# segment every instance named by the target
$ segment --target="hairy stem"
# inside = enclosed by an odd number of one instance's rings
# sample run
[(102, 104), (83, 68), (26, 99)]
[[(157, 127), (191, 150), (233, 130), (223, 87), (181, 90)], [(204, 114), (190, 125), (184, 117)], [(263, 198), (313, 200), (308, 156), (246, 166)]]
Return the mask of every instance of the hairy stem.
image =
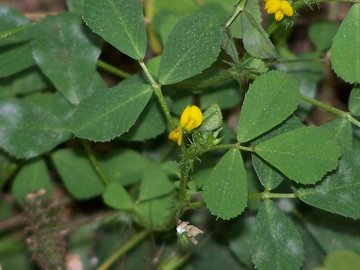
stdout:
[(310, 2), (302, 0), (298, 0), (300, 1), (293, 2), (293, 4), (292, 4), (295, 9), (300, 9), (298, 8), (302, 7), (306, 5), (313, 4), (319, 4), (323, 2), (332, 2), (355, 3), (360, 3), (360, 0), (313, 0)]
[(187, 185), (189, 178), (189, 172), (191, 168), (187, 165), (186, 164), (182, 167), (181, 172), (179, 188), (179, 204), (177, 216), (177, 219), (181, 219), (180, 218), (183, 211), (186, 207), (187, 201)]

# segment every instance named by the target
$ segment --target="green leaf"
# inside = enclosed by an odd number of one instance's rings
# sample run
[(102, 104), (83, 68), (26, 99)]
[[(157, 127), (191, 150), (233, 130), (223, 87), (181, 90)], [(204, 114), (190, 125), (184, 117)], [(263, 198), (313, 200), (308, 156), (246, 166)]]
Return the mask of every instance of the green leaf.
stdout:
[(216, 4), (221, 5), (223, 9), (230, 13), (234, 10), (233, 9), (237, 2), (236, 0), (224, 0), (220, 1), (216, 0), (204, 0), (203, 3), (206, 4)]
[(172, 12), (167, 11), (163, 11), (155, 16), (153, 20), (153, 27), (154, 29), (159, 35), (163, 44), (166, 44), (166, 42), (168, 38), (171, 31), (175, 25), (181, 18), (180, 16)]
[(165, 45), (159, 69), (159, 79), (161, 84), (171, 84), (182, 81), (199, 73), (210, 66), (217, 58), (220, 51), (221, 41), (221, 28), (213, 21), (212, 17), (201, 14), (191, 16), (180, 19), (171, 32)]
[(146, 106), (135, 123), (133, 127), (129, 130), (129, 132), (124, 134), (121, 138), (133, 141), (145, 141), (143, 140), (154, 138), (163, 133), (166, 129), (166, 123), (160, 106), (156, 99), (152, 99)]
[(301, 223), (297, 222), (295, 223), (296, 227), (300, 234), (301, 238), (303, 241), (304, 250), (304, 254), (305, 258), (304, 263), (302, 266), (302, 269), (312, 269), (317, 266), (323, 261), (324, 257), (324, 251), (321, 247), (317, 241), (305, 226), (303, 222), (299, 220)]
[(298, 89), (298, 83), (296, 79), (280, 71), (271, 71), (259, 76), (252, 84), (251, 84), (247, 93), (246, 93), (239, 121), (238, 133), (237, 138), (239, 142), (245, 142), (255, 138), (283, 121), (289, 116), (291, 115), (298, 105), (300, 97)]
[(17, 10), (8, 6), (9, 5), (0, 4), (0, 22), (1, 20), (0, 29), (0, 45), (7, 45), (22, 42), (31, 39), (31, 31), (27, 28), (33, 26), (28, 19), (22, 14)]
[(97, 59), (100, 53), (100, 49), (89, 39), (89, 35), (80, 17), (71, 13), (61, 13), (60, 15), (48, 17), (39, 23), (33, 44), (33, 55), (35, 60), (44, 73), (61, 93), (73, 104), (77, 105), (80, 101), (88, 95), (87, 91), (95, 73)]
[[(279, 48), (279, 53), (282, 59), (290, 60), (286, 63), (279, 63), (278, 68), (283, 71), (294, 76), (299, 80), (299, 89), (300, 93), (309, 97), (314, 98), (317, 92), (319, 83), (323, 76), (323, 68), (321, 63), (310, 60), (311, 59), (319, 58), (319, 53), (310, 52), (306, 53), (295, 54), (287, 49), (283, 48)], [(312, 105), (304, 102), (300, 102), (300, 108), (310, 112)], [(300, 62), (299, 59), (304, 60)], [(294, 61), (294, 59), (298, 59)]]
[(242, 218), (242, 222), (237, 226), (237, 231), (238, 233), (231, 238), (229, 242), (229, 247), (234, 254), (237, 258), (240, 261), (244, 264), (249, 268), (253, 268), (249, 251), (250, 249), (250, 239), (251, 231), (254, 226), (256, 220), (254, 216), (244, 216), (246, 217)]
[(133, 202), (130, 196), (126, 190), (125, 190), (121, 184), (114, 182), (112, 183), (111, 183), (107, 186), (103, 195), (103, 199), (105, 203), (106, 204), (110, 207), (120, 210), (129, 210), (133, 209)]
[(216, 237), (209, 237), (201, 240), (199, 245), (203, 244), (201, 249), (195, 249), (193, 255), (192, 259), (187, 261), (184, 269), (189, 269), (206, 270), (204, 269), (213, 270), (218, 269), (239, 270), (243, 270), (247, 269), (240, 265), (238, 261), (234, 257), (231, 251), (226, 244), (221, 241), (217, 241)]
[[(285, 178), (283, 174), (281, 173), (267, 162), (262, 159), (255, 154), (252, 154), (252, 163), (259, 179), (261, 183), (266, 189), (271, 190), (277, 187)], [(292, 116), (278, 126), (271, 130), (267, 133), (261, 136), (252, 143), (252, 146), (262, 142), (274, 137), (278, 135), (298, 128), (303, 126), (298, 118), (294, 116)]]
[(179, 179), (181, 174), (180, 171), (181, 170), (179, 162), (173, 160), (169, 160), (164, 162), (161, 164), (161, 169), (169, 176), (173, 176)]
[(328, 122), (321, 126), (321, 128), (325, 129), (328, 133), (328, 134), (332, 134), (332, 138), (334, 138), (337, 142), (341, 152), (353, 148), (353, 132), (352, 127), (350, 123), (347, 119), (340, 117), (335, 118), (335, 119)]
[(31, 44), (29, 40), (32, 36), (30, 29), (32, 25), (26, 17), (16, 10), (5, 5), (0, 5), (0, 74), (0, 78), (7, 77), (23, 70), (34, 65), (35, 63), (32, 57), (32, 51)]
[(10, 6), (4, 4), (0, 4), (0, 19), (1, 17), (0, 31), (2, 31), (10, 28), (16, 26), (20, 26), (25, 25), (29, 23), (29, 21), (25, 16), (15, 9), (10, 7)]
[[(257, 22), (252, 13), (244, 9), (242, 16), (242, 33), (244, 46), (247, 52), (252, 56), (263, 59), (272, 58), (276, 58), (277, 54), (275, 49), (265, 30), (262, 28), (261, 23)], [(257, 2), (256, 0), (252, 2)]]
[(213, 17), (213, 18), (217, 20), (220, 25), (224, 25), (227, 21), (229, 19), (229, 15), (231, 12), (226, 11), (220, 3), (205, 3), (201, 5), (200, 4), (198, 11), (198, 13), (206, 14)]
[(323, 181), (314, 187), (302, 188), (298, 190), (298, 197), (304, 202), (315, 207), (344, 216), (353, 218), (355, 219), (360, 218), (360, 209), (358, 204), (354, 203), (360, 200), (360, 183), (357, 178), (360, 174), (360, 155), (357, 151), (349, 150), (342, 153), (339, 165), (337, 170), (327, 175)]
[(318, 51), (322, 51), (326, 50), (331, 47), (332, 41), (338, 29), (338, 25), (336, 23), (327, 21), (320, 21), (318, 22), (312, 23), (310, 27), (309, 28), (309, 36), (311, 41), (315, 46), (315, 47)]
[(284, 179), (285, 178), (283, 174), (282, 174), (267, 162), (266, 162), (254, 154), (251, 155), (252, 159), (252, 164), (261, 183), (267, 190), (271, 190), (277, 187)]
[(14, 74), (34, 65), (35, 63), (32, 56), (32, 49), (31, 44), (27, 41), (18, 43), (0, 46), (0, 78), (9, 76)]
[(360, 116), (360, 87), (354, 87), (351, 92), (350, 94), (349, 101), (349, 109), (351, 113), (357, 116)]
[(63, 121), (55, 115), (32, 103), (24, 100), (6, 99), (0, 101), (0, 146), (10, 154), (18, 158), (29, 158), (37, 156), (52, 149), (60, 143), (69, 138), (70, 134)]
[(351, 83), (360, 83), (360, 59), (356, 56), (360, 55), (360, 34), (359, 36), (360, 28), (360, 24), (359, 20), (360, 14), (360, 4), (357, 3), (352, 6), (344, 20), (341, 24), (338, 31), (335, 36), (333, 42), (331, 49), (331, 61), (332, 67), (338, 76), (342, 78), (345, 81)]
[(233, 149), (226, 153), (212, 171), (203, 186), (203, 195), (205, 203), (212, 214), (226, 220), (240, 215), (246, 207), (247, 203), (247, 183), (245, 169), (241, 155), (237, 149)]
[(339, 250), (351, 250), (360, 254), (360, 228), (358, 220), (346, 219), (344, 217), (327, 212), (317, 209), (319, 210), (313, 211), (305, 217), (305, 227), (307, 231), (311, 233), (312, 238), (316, 241), (323, 251), (323, 252), (328, 253)]
[(157, 14), (162, 11), (171, 11), (177, 13), (175, 14), (183, 15), (187, 15), (195, 12), (199, 8), (198, 7), (197, 3), (192, 0), (182, 0), (181, 2), (171, 1), (158, 0), (154, 0), (152, 1), (153, 5), (154, 14)]
[(142, 155), (132, 150), (129, 149), (120, 151), (114, 151), (110, 156), (104, 157), (99, 160), (101, 166), (108, 177), (112, 182), (116, 182), (124, 186), (138, 182), (142, 178), (143, 174), (147, 169), (148, 165), (148, 160)]
[(12, 192), (17, 201), (22, 204), (25, 202), (25, 198), (27, 194), (31, 193), (35, 193), (42, 189), (46, 189), (46, 197), (51, 197), (53, 192), (53, 188), (47, 167), (43, 159), (37, 159), (39, 160), (32, 161), (26, 164), (15, 177), (12, 188)]
[(127, 55), (134, 59), (139, 60), (145, 57), (147, 46), (147, 39), (146, 28), (144, 20), (142, 8), (139, 0), (106, 0), (102, 1), (94, 0), (85, 0), (83, 8), (83, 19), (93, 31), (116, 48)]
[(18, 40), (23, 38), (19, 38), (16, 36), (22, 36), (21, 33), (22, 35), (25, 31), (23, 30), (27, 30), (28, 31), (34, 25), (29, 23), (29, 24), (24, 25), (16, 26), (12, 28), (1, 31), (0, 32), (0, 43), (3, 44), (10, 44), (16, 42), (13, 40)]
[(204, 108), (210, 107), (212, 103), (216, 103), (221, 107), (219, 108), (225, 109), (232, 108), (237, 105), (240, 101), (240, 96), (241, 92), (239, 90), (239, 86), (233, 83), (229, 84), (228, 84), (204, 90), (201, 96), (201, 106)]
[(73, 106), (59, 93), (57, 92), (50, 93), (52, 92), (43, 92), (41, 93), (37, 93), (27, 96), (26, 99), (31, 102), (44, 109), (53, 114), (61, 119), (65, 119), (69, 117), (69, 116), (74, 110)]
[(27, 94), (43, 90), (49, 87), (49, 83), (45, 77), (37, 67), (33, 67), (25, 70), (14, 75), (6, 78), (0, 79), (0, 96), (11, 96)]
[(260, 143), (255, 146), (255, 152), (261, 157), (279, 170), (290, 179), (298, 183), (307, 184), (312, 184), (318, 181), (329, 171), (333, 170), (337, 167), (340, 154), (336, 141), (330, 137), (330, 134), (324, 129), (312, 127), (303, 127), (280, 135)]
[(171, 193), (175, 188), (174, 184), (170, 181), (166, 173), (162, 170), (161, 165), (156, 163), (153, 163), (149, 165), (144, 173), (142, 183), (141, 181), (140, 189), (139, 200), (142, 201), (153, 199), (167, 194)]
[(158, 77), (158, 73), (161, 59), (161, 55), (153, 57), (146, 62), (148, 69), (153, 76), (157, 79)]
[[(239, 53), (236, 46), (235, 40), (229, 35), (231, 34), (224, 34), (223, 36), (222, 45), (222, 49), (227, 53), (225, 54), (229, 55), (233, 63), (237, 66), (238, 66), (240, 62), (239, 59)], [(233, 25), (233, 24), (230, 27), (230, 29)]]
[(254, 228), (251, 234), (250, 247), (251, 256), (256, 268), (260, 270), (265, 269), (270, 269), (293, 270), (300, 269), (304, 258), (303, 244), (299, 234), (294, 225), (282, 212), (272, 200), (265, 200), (257, 215)]
[(150, 85), (134, 84), (136, 85), (126, 86), (119, 85), (109, 89), (100, 91), (82, 101), (77, 108), (70, 122), (74, 133), (77, 137), (84, 138), (95, 141), (100, 141), (102, 142), (111, 140), (118, 136), (119, 136), (128, 131), (131, 126), (133, 125), (148, 102), (151, 96), (152, 92)]
[(75, 13), (81, 15), (82, 15), (83, 6), (84, 0), (67, 0), (66, 3), (68, 8), (70, 12)]
[(342, 269), (344, 270), (349, 269), (354, 269), (360, 265), (360, 255), (348, 250), (343, 250), (339, 251), (333, 252), (326, 256), (323, 267), (314, 269), (315, 270), (338, 270)]
[(142, 202), (137, 206), (137, 212), (139, 220), (138, 219), (139, 223), (145, 226), (154, 230), (168, 230), (169, 227), (175, 225), (174, 222), (175, 221), (174, 216), (176, 209), (176, 193), (171, 193), (171, 194)]
[(99, 195), (103, 193), (104, 189), (104, 185), (86, 156), (67, 149), (56, 151), (52, 156), (53, 162), (59, 173), (63, 182), (70, 193), (72, 195), (77, 199), (81, 200), (84, 199), (88, 199)]
[[(250, 14), (251, 14), (256, 23), (256, 24), (260, 26), (262, 22), (261, 13), (258, 1), (247, 1), (244, 7), (244, 11), (245, 10)], [(241, 39), (243, 36), (243, 24), (242, 26), (243, 17), (247, 15), (243, 12), (241, 12), (230, 26), (230, 30), (232, 38)], [(232, 10), (228, 10), (229, 14), (233, 11)], [(235, 4), (235, 2), (232, 6), (232, 9)]]

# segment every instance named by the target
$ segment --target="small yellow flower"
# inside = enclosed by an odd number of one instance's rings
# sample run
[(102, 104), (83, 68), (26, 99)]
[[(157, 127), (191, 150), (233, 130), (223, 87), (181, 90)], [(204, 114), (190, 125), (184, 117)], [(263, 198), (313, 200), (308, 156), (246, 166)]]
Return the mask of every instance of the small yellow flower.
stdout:
[(201, 111), (197, 106), (191, 105), (193, 106), (187, 106), (184, 110), (181, 116), (180, 122), (180, 126), (187, 131), (190, 131), (200, 126), (203, 120), (203, 116)]
[(292, 7), (288, 1), (284, 0), (266, 0), (265, 9), (268, 14), (274, 14), (275, 16), (275, 20), (277, 21), (281, 21), (284, 17), (285, 15), (290, 17), (291, 15), (292, 17), (294, 12)]
[(174, 130), (169, 133), (169, 137), (167, 137), (171, 140), (176, 141), (179, 146), (181, 145), (182, 141), (182, 131), (181, 127), (178, 127), (178, 128)]
[(179, 146), (182, 144), (182, 139), (183, 135), (182, 131), (183, 129), (189, 132), (201, 125), (201, 124), (203, 120), (203, 116), (201, 110), (197, 106), (191, 105), (193, 106), (187, 106), (184, 110), (182, 114), (180, 119), (180, 123), (179, 127), (174, 130), (172, 130), (169, 134), (168, 138), (171, 140), (176, 141)]

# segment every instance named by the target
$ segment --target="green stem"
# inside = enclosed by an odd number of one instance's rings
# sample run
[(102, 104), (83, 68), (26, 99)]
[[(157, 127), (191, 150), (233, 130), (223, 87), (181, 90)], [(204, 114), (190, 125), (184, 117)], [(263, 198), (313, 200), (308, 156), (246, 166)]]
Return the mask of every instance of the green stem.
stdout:
[(323, 109), (327, 111), (331, 112), (341, 117), (342, 117), (346, 118), (348, 115), (348, 113), (333, 107), (332, 106), (321, 102), (317, 100), (311, 98), (304, 95), (301, 95), (301, 99), (313, 105)]
[(240, 13), (242, 11), (243, 11), (245, 6), (247, 2), (247, 0), (240, 0), (240, 1), (236, 6), (235, 10), (233, 14), (228, 20), (225, 25), (225, 28), (229, 28), (230, 26), (236, 18)]
[(360, 127), (360, 122), (353, 117), (352, 116), (349, 112), (346, 112), (319, 101), (311, 98), (304, 95), (301, 95), (301, 99), (313, 105), (323, 109), (327, 111), (331, 112), (345, 119), (358, 127)]
[(251, 200), (262, 199), (262, 200), (266, 199), (275, 198), (297, 198), (297, 195), (294, 193), (270, 193), (269, 191), (265, 191), (261, 193), (253, 193), (248, 195), (248, 199)]
[(156, 89), (154, 88), (159, 88), (161, 87), (155, 80), (151, 74), (143, 60), (140, 60), (138, 61), (147, 78), (150, 82), (153, 88)]
[(109, 182), (102, 169), (93, 151), (92, 150), (90, 145), (88, 141), (86, 140), (82, 140), (82, 143), (90, 161), (93, 167), (104, 184), (106, 187), (109, 183)]
[(166, 118), (171, 130), (175, 129), (176, 127), (173, 121), (171, 114), (170, 115), (170, 110), (167, 104), (164, 96), (161, 90), (161, 85), (155, 81), (155, 80), (149, 71), (143, 60), (138, 61), (145, 74), (145, 75), (151, 84), (154, 92), (158, 100)]
[(122, 70), (107, 63), (101, 60), (98, 60), (97, 65), (98, 67), (103, 69), (121, 78), (126, 78), (130, 77), (130, 74)]
[(113, 264), (130, 250), (133, 248), (145, 238), (149, 233), (149, 231), (145, 230), (140, 232), (134, 236), (117, 251), (104, 262), (96, 269), (99, 270), (105, 270), (107, 269)]
[(275, 21), (271, 23), (269, 27), (268, 27), (266, 31), (269, 36), (271, 36), (272, 33), (276, 31), (280, 24), (277, 22)]
[(347, 118), (348, 121), (353, 124), (360, 128), (360, 122), (353, 117), (349, 114)]
[(170, 110), (166, 102), (164, 95), (163, 95), (160, 87), (153, 89), (156, 96), (164, 113), (171, 130), (173, 130), (177, 127), (176, 126), (173, 121), (171, 114), (170, 115)]
[(179, 204), (180, 204), (178, 208), (177, 219), (180, 219), (180, 217), (182, 213), (186, 206), (187, 200), (187, 185), (189, 177), (189, 170), (190, 170), (189, 166), (185, 165), (183, 165), (181, 170), (181, 174), (179, 188)]
[(201, 153), (201, 154), (212, 151), (223, 150), (235, 148), (239, 148), (238, 149), (250, 152), (254, 152), (254, 149), (252, 147), (248, 147), (242, 146), (237, 143), (233, 144), (227, 144), (217, 145), (209, 147)]
[(238, 149), (250, 152), (254, 152), (255, 150), (251, 147), (247, 147), (239, 145), (237, 147)]

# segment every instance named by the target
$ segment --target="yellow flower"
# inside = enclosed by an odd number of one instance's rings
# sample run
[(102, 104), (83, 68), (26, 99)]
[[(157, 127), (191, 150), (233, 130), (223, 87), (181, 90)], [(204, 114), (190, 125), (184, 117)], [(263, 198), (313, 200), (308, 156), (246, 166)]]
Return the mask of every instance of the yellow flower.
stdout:
[(292, 16), (294, 12), (292, 7), (288, 1), (284, 0), (266, 0), (265, 9), (268, 14), (274, 14), (275, 16), (275, 20), (277, 21), (281, 21), (284, 17), (285, 15), (290, 17), (291, 16)]
[(181, 145), (182, 141), (182, 131), (181, 127), (178, 127), (178, 128), (174, 130), (169, 133), (169, 137), (167, 137), (171, 140), (176, 141), (179, 146)]
[(187, 131), (190, 131), (200, 126), (203, 120), (203, 116), (201, 111), (197, 106), (191, 105), (193, 106), (187, 106), (184, 110), (181, 116), (180, 122), (180, 126)]
[(168, 138), (171, 140), (176, 141), (179, 146), (182, 144), (182, 135), (183, 137), (182, 131), (183, 129), (189, 132), (201, 125), (201, 124), (203, 120), (203, 116), (201, 110), (197, 106), (191, 105), (193, 106), (187, 106), (182, 113), (180, 120), (180, 124), (179, 127), (174, 130), (172, 130), (169, 134)]

